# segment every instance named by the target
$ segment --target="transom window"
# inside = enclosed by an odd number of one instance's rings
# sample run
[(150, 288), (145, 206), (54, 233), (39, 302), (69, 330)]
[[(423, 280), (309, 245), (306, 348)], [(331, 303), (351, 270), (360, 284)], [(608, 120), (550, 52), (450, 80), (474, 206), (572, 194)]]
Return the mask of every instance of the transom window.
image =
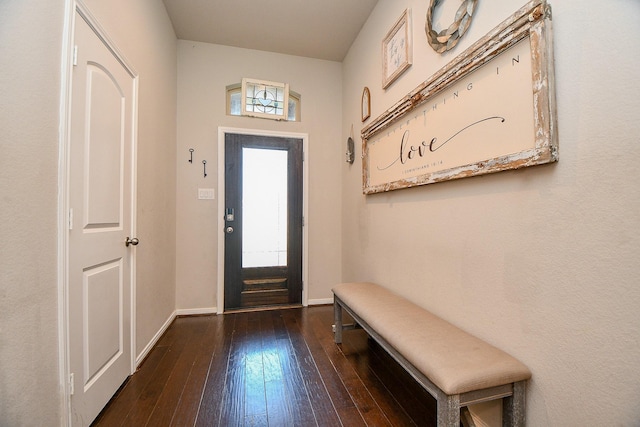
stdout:
[(242, 111), (245, 115), (270, 118), (286, 119), (286, 113), (288, 110), (288, 96), (289, 88), (288, 84), (249, 79), (244, 78), (242, 81)]
[(301, 106), (299, 94), (289, 90), (288, 84), (245, 78), (241, 83), (230, 85), (226, 87), (226, 93), (227, 115), (258, 117), (277, 120), (300, 121), (300, 112)]

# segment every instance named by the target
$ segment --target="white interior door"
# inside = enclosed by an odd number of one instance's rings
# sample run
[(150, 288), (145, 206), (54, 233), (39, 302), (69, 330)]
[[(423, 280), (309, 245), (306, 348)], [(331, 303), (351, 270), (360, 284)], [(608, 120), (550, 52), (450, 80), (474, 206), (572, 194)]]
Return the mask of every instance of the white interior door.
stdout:
[(86, 21), (80, 13), (76, 12), (74, 40), (78, 54), (72, 70), (71, 129), (69, 157), (69, 204), (70, 208), (68, 313), (69, 367), (73, 377), (71, 403), (73, 425), (89, 425), (133, 370), (131, 320), (133, 244), (126, 245), (127, 238), (134, 238), (132, 217), (134, 126), (135, 110), (135, 78), (106, 43)]

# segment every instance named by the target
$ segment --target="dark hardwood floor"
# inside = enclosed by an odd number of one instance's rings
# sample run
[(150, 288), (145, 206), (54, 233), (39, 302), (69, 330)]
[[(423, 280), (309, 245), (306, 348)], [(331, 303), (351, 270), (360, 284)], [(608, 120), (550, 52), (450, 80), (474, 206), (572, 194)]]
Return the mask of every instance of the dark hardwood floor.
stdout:
[(343, 345), (336, 345), (332, 340), (333, 306), (315, 306), (314, 307), (177, 318), (158, 342), (139, 369), (124, 385), (95, 421), (94, 426), (374, 426), (435, 426), (436, 401), (407, 374), (362, 330), (345, 331)]

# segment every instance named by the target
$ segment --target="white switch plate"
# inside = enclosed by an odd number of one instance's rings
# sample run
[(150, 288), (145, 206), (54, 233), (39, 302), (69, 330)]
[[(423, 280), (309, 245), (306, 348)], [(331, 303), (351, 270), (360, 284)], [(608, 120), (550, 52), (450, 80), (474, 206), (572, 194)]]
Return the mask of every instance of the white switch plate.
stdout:
[(215, 199), (215, 190), (211, 188), (198, 188), (198, 199), (203, 200), (211, 200)]

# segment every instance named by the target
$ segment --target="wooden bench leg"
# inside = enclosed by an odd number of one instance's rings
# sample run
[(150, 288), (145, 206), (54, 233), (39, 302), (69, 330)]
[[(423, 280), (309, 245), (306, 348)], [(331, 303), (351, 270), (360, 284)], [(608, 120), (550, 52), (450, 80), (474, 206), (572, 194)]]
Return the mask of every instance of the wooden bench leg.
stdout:
[(343, 322), (342, 319), (342, 308), (338, 302), (337, 298), (334, 298), (334, 339), (335, 343), (342, 343)]
[(513, 384), (513, 395), (503, 399), (503, 427), (521, 427), (525, 426), (525, 406), (526, 394), (525, 389), (526, 381), (521, 381)]
[(460, 427), (460, 395), (443, 395), (437, 399), (437, 427)]

